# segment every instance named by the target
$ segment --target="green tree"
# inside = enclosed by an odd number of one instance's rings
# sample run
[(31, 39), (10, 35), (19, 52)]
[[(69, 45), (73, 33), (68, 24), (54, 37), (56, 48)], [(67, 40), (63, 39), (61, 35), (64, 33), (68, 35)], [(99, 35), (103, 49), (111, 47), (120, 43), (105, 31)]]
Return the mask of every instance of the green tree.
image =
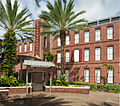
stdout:
[(48, 0), (47, 3), (47, 7), (49, 11), (48, 12), (46, 11), (41, 11), (43, 12), (39, 15), (39, 19), (40, 18), (46, 21), (47, 22), (42, 22), (41, 21), (40, 26), (47, 29), (51, 29), (50, 30), (46, 30), (41, 32), (40, 34), (43, 35), (49, 35), (54, 36), (55, 40), (58, 37), (60, 37), (61, 41), (61, 70), (63, 74), (64, 71), (64, 53), (65, 39), (68, 34), (69, 36), (69, 32), (72, 31), (78, 32), (78, 30), (84, 30), (89, 27), (87, 26), (89, 25), (83, 24), (81, 23), (83, 22), (87, 22), (84, 18), (80, 19), (77, 20), (76, 18), (82, 14), (86, 12), (85, 11), (81, 11), (76, 14), (75, 13), (73, 10), (74, 6), (74, 0), (54, 0), (54, 4), (51, 4)]
[[(13, 5), (11, 4), (11, 0), (6, 0), (6, 5), (4, 6), (1, 1), (1, 0), (0, 1), (0, 27), (6, 31), (6, 33), (5, 33), (3, 38), (4, 38), (3, 42), (4, 54), (4, 58), (2, 62), (2, 70), (4, 73), (5, 71), (7, 75), (10, 76), (15, 66), (16, 60), (16, 50), (15, 50), (16, 48), (17, 40), (16, 36), (18, 36), (22, 39), (20, 40), (24, 40), (24, 38), (30, 39), (33, 32), (33, 28), (30, 28), (30, 23), (31, 25), (32, 20), (28, 20), (26, 19), (32, 15), (33, 14), (26, 14), (28, 11), (28, 9), (26, 8), (22, 10), (19, 12), (18, 13), (19, 5), (17, 0), (15, 0)], [(31, 36), (28, 36), (29, 35)]]
[(46, 60), (47, 61), (51, 61), (52, 62), (56, 57), (56, 55), (51, 53), (52, 52), (45, 52), (44, 55), (44, 62)]

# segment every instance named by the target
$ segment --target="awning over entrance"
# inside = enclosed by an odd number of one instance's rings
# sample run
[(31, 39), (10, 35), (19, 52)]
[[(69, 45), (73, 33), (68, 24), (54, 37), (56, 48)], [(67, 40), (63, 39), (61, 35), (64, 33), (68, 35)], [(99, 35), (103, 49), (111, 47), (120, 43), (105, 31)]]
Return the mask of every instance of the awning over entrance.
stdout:
[(55, 64), (52, 62), (40, 61), (28, 60), (24, 60), (24, 65), (32, 67), (45, 67), (46, 68), (55, 67)]
[(29, 71), (31, 67), (36, 68), (40, 68), (38, 67), (45, 68), (51, 68), (50, 73), (50, 92), (51, 94), (52, 84), (52, 77), (53, 69), (55, 66), (56, 65), (52, 62), (41, 61), (29, 60), (24, 60), (24, 65), (28, 66), (27, 67), (26, 76), (26, 94), (28, 94), (28, 69)]

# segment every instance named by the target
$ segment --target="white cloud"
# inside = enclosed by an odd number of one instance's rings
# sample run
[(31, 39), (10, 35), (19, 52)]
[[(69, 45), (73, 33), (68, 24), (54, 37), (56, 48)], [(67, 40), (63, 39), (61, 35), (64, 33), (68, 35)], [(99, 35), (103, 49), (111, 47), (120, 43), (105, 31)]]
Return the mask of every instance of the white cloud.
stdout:
[(82, 10), (86, 10), (87, 12), (83, 15), (81, 16), (84, 17), (89, 21), (92, 21), (103, 18), (110, 17), (116, 15), (116, 13), (120, 10), (120, 6), (119, 8), (120, 1), (118, 0), (75, 0), (75, 9), (74, 7), (75, 12), (78, 12)]

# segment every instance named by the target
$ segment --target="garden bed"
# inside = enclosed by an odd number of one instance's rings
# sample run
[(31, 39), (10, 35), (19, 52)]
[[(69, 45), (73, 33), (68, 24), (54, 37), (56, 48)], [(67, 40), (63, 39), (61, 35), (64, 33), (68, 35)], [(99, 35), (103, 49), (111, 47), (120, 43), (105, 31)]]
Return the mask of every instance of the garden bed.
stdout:
[[(13, 94), (19, 94), (26, 93), (26, 87), (0, 87), (0, 91), (4, 90), (8, 90), (8, 95)], [(28, 87), (29, 94), (31, 91), (32, 93), (32, 87)]]
[[(67, 86), (52, 86), (52, 90), (50, 91), (54, 92), (67, 93), (76, 93), (85, 94), (89, 94), (90, 88), (89, 86), (76, 87), (70, 86), (71, 87)], [(45, 92), (49, 92), (50, 90), (50, 86), (45, 86)]]

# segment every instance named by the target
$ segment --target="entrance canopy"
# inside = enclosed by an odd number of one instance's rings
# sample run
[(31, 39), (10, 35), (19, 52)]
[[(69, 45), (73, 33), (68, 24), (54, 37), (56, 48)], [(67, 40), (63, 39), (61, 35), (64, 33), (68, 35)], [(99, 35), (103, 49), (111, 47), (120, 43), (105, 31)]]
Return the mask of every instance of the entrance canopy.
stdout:
[(38, 67), (47, 68), (51, 68), (50, 77), (50, 92), (51, 94), (52, 84), (52, 75), (53, 67), (55, 67), (55, 64), (52, 62), (41, 61), (29, 60), (24, 60), (24, 65), (28, 66), (27, 67), (26, 76), (26, 96), (28, 93), (28, 71), (30, 68), (31, 67)]
[(41, 67), (46, 68), (55, 67), (55, 64), (52, 62), (40, 61), (28, 60), (24, 60), (24, 65), (32, 67)]

